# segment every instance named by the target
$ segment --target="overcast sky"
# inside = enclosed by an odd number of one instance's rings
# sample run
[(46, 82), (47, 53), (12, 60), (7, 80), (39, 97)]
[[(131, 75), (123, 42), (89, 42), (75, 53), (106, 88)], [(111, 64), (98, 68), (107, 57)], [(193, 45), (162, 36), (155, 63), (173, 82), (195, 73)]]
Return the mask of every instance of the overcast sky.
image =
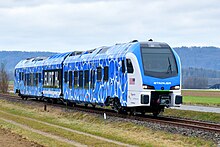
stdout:
[(112, 45), (116, 43), (127, 42), (136, 39), (143, 41), (147, 40), (151, 38), (155, 41), (167, 42), (171, 47), (190, 46), (215, 46), (220, 47), (220, 0), (130, 0), (0, 0), (0, 50), (44, 51), (63, 52), (78, 50), (85, 50), (106, 45)]

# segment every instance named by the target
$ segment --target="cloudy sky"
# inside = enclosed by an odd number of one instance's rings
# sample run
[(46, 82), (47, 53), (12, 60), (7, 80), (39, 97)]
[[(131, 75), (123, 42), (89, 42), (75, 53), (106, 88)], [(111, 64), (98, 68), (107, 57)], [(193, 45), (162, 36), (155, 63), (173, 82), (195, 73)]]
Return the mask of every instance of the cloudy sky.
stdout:
[(45, 51), (64, 52), (78, 50), (86, 50), (105, 45), (111, 45), (122, 42), (128, 42), (134, 39), (142, 41), (152, 38), (156, 41), (166, 42), (173, 47), (186, 46), (215, 46), (220, 47), (220, 0), (202, 0), (198, 1), (194, 0), (0, 0), (0, 50)]

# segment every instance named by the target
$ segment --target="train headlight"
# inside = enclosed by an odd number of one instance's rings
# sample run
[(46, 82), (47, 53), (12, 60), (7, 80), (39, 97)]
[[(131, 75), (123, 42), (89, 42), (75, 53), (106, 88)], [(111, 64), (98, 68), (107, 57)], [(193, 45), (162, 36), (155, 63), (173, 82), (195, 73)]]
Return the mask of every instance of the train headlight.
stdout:
[(151, 86), (143, 84), (143, 86), (142, 84), (143, 89), (155, 89), (154, 86)]
[(177, 86), (173, 86), (169, 89), (172, 90), (179, 90), (180, 88), (180, 86), (178, 84)]

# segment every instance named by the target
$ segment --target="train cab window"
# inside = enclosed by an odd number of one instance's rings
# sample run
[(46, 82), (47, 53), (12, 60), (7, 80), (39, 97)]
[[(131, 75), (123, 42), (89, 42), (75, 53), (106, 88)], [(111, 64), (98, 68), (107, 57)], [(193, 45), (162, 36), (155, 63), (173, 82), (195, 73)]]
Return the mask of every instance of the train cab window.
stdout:
[(64, 72), (64, 82), (67, 83), (68, 79), (68, 72), (66, 72), (68, 71)]
[(79, 71), (79, 87), (82, 88), (83, 88), (83, 71)]
[(72, 71), (69, 71), (69, 88), (72, 88)]
[(77, 88), (78, 86), (78, 71), (74, 71), (74, 88)]
[(102, 68), (101, 67), (97, 67), (97, 81), (101, 81), (102, 79)]
[(105, 66), (104, 69), (104, 81), (108, 81), (109, 77), (109, 67)]
[(89, 70), (85, 70), (84, 73), (84, 88), (87, 89), (89, 88)]
[(133, 73), (134, 71), (132, 63), (130, 59), (126, 59), (127, 71), (129, 73)]

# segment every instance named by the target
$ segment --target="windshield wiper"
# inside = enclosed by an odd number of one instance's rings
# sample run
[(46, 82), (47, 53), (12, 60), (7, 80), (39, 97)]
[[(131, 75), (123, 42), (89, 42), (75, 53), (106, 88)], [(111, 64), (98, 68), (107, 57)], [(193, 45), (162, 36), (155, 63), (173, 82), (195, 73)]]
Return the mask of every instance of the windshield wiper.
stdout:
[(171, 72), (172, 74), (172, 67), (169, 56), (168, 58), (168, 60), (169, 66), (168, 64), (167, 74)]

